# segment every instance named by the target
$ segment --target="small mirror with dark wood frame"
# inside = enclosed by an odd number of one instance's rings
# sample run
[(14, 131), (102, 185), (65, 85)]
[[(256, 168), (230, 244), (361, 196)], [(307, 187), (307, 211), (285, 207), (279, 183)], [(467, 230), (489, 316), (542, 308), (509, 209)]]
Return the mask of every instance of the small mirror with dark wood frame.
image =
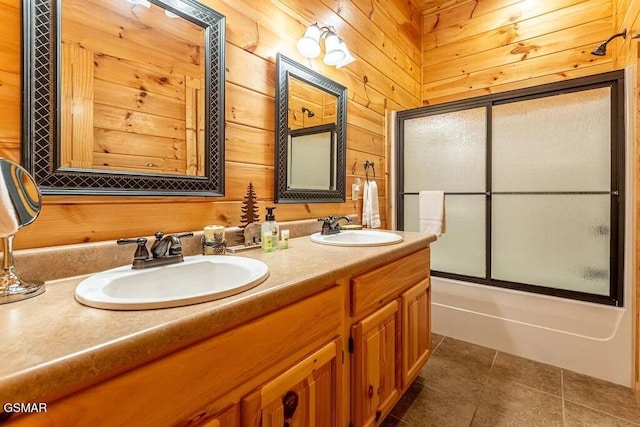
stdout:
[(24, 75), (23, 82), (23, 165), (31, 172), (43, 194), (172, 195), (224, 196), (224, 151), (225, 17), (195, 0), (35, 0), (23, 2)]
[(346, 111), (347, 91), (345, 87), (310, 69), (301, 65), (279, 53), (277, 59), (275, 173), (275, 202), (280, 203), (301, 203), (344, 202), (346, 198)]

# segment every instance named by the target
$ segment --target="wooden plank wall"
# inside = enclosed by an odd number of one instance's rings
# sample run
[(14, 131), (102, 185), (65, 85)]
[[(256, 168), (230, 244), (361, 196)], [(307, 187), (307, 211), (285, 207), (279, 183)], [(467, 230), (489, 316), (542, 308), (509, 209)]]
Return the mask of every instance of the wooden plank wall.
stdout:
[(600, 58), (590, 54), (591, 50), (614, 33), (614, 3), (639, 3), (634, 0), (564, 0), (545, 1), (525, 0), (447, 0), (435, 3), (426, 1), (423, 16), (423, 104), (428, 105), (559, 81), (613, 70), (615, 53), (618, 45), (609, 45), (610, 53)]
[(0, 22), (3, 22), (0, 40), (0, 156), (14, 160), (19, 159), (20, 143), (20, 126), (21, 114), (20, 110), (21, 94), (21, 69), (20, 52), (21, 46), (19, 10), (20, 4), (18, 0), (0, 0)]
[(633, 35), (640, 35), (640, 1), (636, 0), (611, 0), (614, 2), (615, 18), (615, 33), (621, 32), (623, 29), (627, 29), (628, 35), (625, 40), (617, 39), (617, 43), (614, 47), (613, 51), (616, 59), (616, 68), (623, 68), (627, 65), (637, 63), (637, 55), (638, 39), (633, 39)]
[(639, 258), (640, 250), (640, 172), (640, 124), (640, 87), (638, 83), (640, 79), (640, 72), (637, 67), (640, 63), (640, 42), (636, 39), (632, 39), (633, 35), (640, 34), (640, 2), (636, 0), (614, 0), (616, 23), (616, 33), (626, 28), (630, 35), (616, 46), (616, 64), (619, 69), (629, 65), (636, 64), (636, 86), (634, 87), (636, 112), (628, 112), (631, 123), (635, 123), (634, 166), (635, 164), (634, 190), (629, 190), (628, 195), (634, 194), (635, 198), (635, 272), (634, 276), (635, 284), (635, 294), (633, 299), (634, 345), (634, 363), (633, 386), (637, 402), (640, 403), (640, 279), (640, 262)]
[[(375, 161), (381, 206), (386, 206), (386, 172), (385, 111), (421, 106), (421, 12), (407, 0), (202, 0), (205, 4), (226, 16), (226, 195), (221, 198), (187, 197), (71, 197), (45, 196), (42, 213), (35, 223), (19, 232), (15, 240), (15, 247), (24, 248), (106, 240), (129, 236), (148, 235), (160, 230), (171, 232), (200, 229), (207, 224), (239, 225), (241, 203), (249, 181), (253, 182), (259, 200), (260, 216), (264, 217), (265, 207), (273, 204), (275, 79), (275, 56), (278, 51), (348, 87), (347, 152), (347, 189), (357, 177), (364, 178), (363, 162), (367, 160)], [(20, 0), (0, 0), (0, 125), (0, 156), (20, 161)], [(309, 62), (296, 53), (295, 44), (308, 25), (316, 21), (334, 26), (358, 60), (341, 69), (324, 66), (320, 59)], [(279, 221), (320, 217), (330, 214), (352, 214), (361, 212), (361, 203), (349, 200), (344, 204), (282, 204), (275, 212)], [(385, 209), (381, 209), (383, 228), (386, 224)]]
[[(634, 246), (635, 254), (635, 261), (633, 277), (634, 281), (633, 310), (633, 325), (634, 329), (633, 340), (634, 355), (633, 378), (633, 386), (635, 393), (636, 400), (640, 405), (640, 286), (640, 264), (639, 260), (640, 248), (640, 214), (640, 173), (637, 173), (640, 169), (640, 103), (637, 102), (640, 98), (640, 85), (637, 84), (640, 79), (640, 72), (636, 66), (636, 80), (633, 90), (635, 94), (635, 114), (630, 123), (634, 123), (635, 134), (634, 155), (635, 174), (634, 179), (634, 189), (628, 193), (635, 196), (635, 216), (634, 220), (635, 230), (635, 242)], [(640, 47), (636, 46), (636, 65), (640, 62)]]

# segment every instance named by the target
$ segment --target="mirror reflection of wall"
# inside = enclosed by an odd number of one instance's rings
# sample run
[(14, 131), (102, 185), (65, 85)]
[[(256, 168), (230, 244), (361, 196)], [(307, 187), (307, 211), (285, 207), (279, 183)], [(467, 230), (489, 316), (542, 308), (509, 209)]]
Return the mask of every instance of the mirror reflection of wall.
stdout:
[(23, 86), (24, 100), (22, 141), (24, 164), (34, 177), (43, 194), (176, 195), (223, 196), (225, 191), (224, 169), (225, 91), (225, 17), (202, 3), (192, 0), (32, 0), (23, 4), (24, 47)]
[(335, 124), (337, 115), (337, 97), (333, 94), (327, 92), (302, 81), (293, 76), (289, 76), (288, 81), (288, 128), (292, 130), (310, 127), (326, 124)]
[(329, 124), (289, 131), (288, 164), (289, 171), (287, 187), (291, 189), (335, 190), (336, 172), (336, 136), (334, 124)]
[[(205, 29), (148, 1), (134, 0), (64, 0), (61, 5), (61, 133), (60, 168), (130, 171), (204, 176), (205, 121)], [(180, 9), (189, 6), (178, 1), (168, 3)]]

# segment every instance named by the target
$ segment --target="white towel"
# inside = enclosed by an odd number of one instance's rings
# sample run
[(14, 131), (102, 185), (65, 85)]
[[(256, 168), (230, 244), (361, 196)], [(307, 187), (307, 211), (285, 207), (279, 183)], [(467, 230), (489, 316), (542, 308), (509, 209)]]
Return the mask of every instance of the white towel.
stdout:
[(362, 213), (362, 226), (368, 226), (370, 221), (370, 205), (369, 201), (370, 197), (369, 192), (368, 180), (365, 181), (362, 195), (363, 200)]
[(443, 191), (419, 191), (419, 231), (432, 234), (436, 234), (439, 238), (441, 234), (446, 232), (445, 196)]
[(375, 181), (365, 181), (363, 196), (363, 215), (362, 224), (371, 228), (379, 228), (381, 225), (379, 210), (378, 193), (377, 185)]

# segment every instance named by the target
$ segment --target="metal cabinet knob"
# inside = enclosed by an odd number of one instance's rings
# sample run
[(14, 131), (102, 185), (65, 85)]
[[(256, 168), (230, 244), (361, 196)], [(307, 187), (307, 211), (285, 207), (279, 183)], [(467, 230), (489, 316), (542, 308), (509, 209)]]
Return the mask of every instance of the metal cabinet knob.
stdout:
[(299, 399), (297, 394), (293, 391), (289, 391), (283, 396), (282, 400), (284, 416), (284, 422), (283, 427), (288, 427), (290, 426), (289, 422), (295, 413), (297, 408)]

